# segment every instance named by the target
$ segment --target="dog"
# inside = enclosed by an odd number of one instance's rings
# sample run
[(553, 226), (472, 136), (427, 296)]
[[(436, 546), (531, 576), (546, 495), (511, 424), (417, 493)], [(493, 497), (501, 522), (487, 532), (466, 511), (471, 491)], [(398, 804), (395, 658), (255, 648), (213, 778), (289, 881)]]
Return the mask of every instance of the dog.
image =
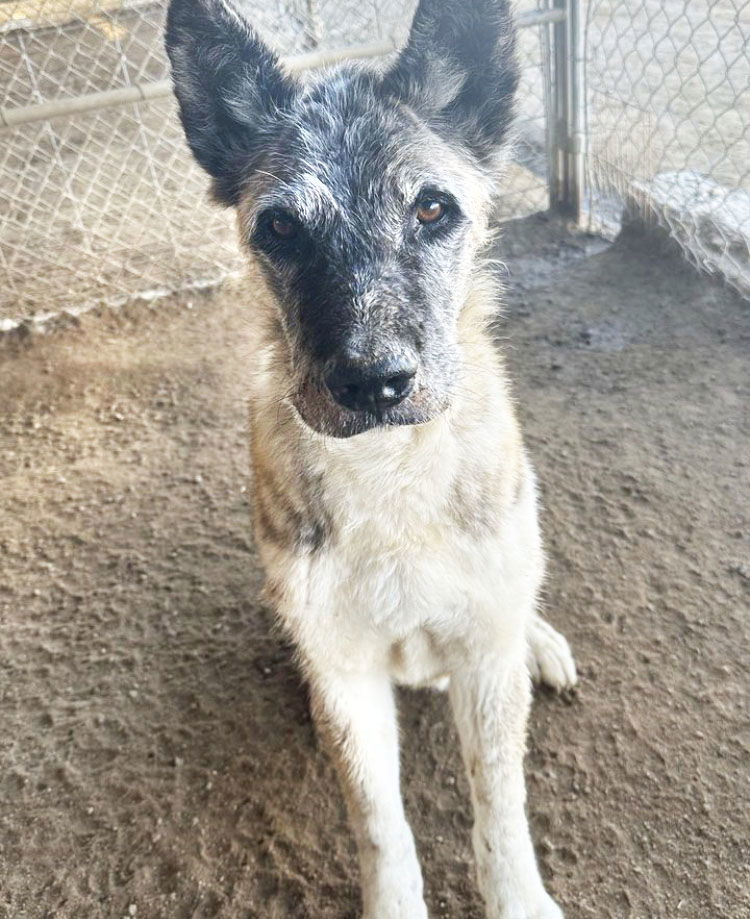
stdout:
[(252, 267), (248, 304), (254, 336), (253, 366), (248, 368), (256, 544), (265, 570), (267, 598), (295, 644), (309, 686), (314, 720), (336, 763), (358, 849), (365, 919), (425, 919), (422, 875), (399, 791), (399, 757), (394, 685), (448, 687), (475, 809), (473, 839), (479, 887), (490, 919), (558, 919), (563, 915), (542, 884), (525, 815), (524, 752), (531, 676), (560, 690), (576, 683), (575, 666), (567, 641), (536, 613), (545, 562), (538, 528), (535, 478), (515, 418), (507, 375), (491, 331), (500, 293), (489, 258), (491, 211), (509, 149), (518, 76), (512, 20), (507, 0), (420, 0), (404, 50), (380, 68), (351, 62), (295, 79), (228, 0), (171, 0), (165, 37), (181, 119), (191, 152), (211, 177), (215, 199), (236, 210), (240, 241)]

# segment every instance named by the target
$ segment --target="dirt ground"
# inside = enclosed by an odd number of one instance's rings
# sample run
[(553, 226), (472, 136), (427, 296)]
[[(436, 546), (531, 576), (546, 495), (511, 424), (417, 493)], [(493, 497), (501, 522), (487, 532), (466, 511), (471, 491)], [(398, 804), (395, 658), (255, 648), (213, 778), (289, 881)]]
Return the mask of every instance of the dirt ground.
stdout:
[[(243, 382), (253, 359), (242, 315), (252, 307), (229, 291), (82, 319), (78, 325), (0, 354), (0, 566), (0, 915), (3, 919), (247, 917), (356, 917), (358, 910), (356, 862), (333, 769), (315, 741), (303, 685), (257, 596), (261, 580), (249, 532)], [(544, 526), (550, 558), (546, 610), (575, 646), (581, 689), (568, 699), (538, 693), (532, 717), (527, 768), (533, 832), (546, 879), (571, 919), (747, 919), (750, 915), (750, 412), (750, 314), (748, 305), (643, 238), (627, 236), (608, 249), (593, 239), (561, 237), (556, 226), (540, 218), (517, 223), (505, 236), (512, 281), (502, 335), (544, 497)], [(402, 694), (404, 792), (424, 869), (431, 916), (480, 919), (481, 909), (473, 878), (467, 793), (446, 697), (430, 692)]]

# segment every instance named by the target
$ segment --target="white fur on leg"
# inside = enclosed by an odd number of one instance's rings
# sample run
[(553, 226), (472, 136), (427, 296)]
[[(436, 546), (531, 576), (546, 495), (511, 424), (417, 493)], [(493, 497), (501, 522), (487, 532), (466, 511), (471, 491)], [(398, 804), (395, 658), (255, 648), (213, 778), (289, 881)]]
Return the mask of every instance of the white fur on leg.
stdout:
[(399, 787), (399, 762), (396, 716), (391, 685), (385, 674), (319, 673), (310, 673), (314, 716), (322, 738), (329, 741), (346, 798), (359, 855), (363, 897), (364, 919), (428, 919), (422, 892), (423, 884), (412, 834), (405, 817)]
[(525, 812), (525, 786), (523, 772), (526, 721), (530, 698), (530, 687), (522, 659), (511, 663), (499, 656), (490, 655), (483, 659), (472, 662), (451, 676), (450, 694), (470, 784), (475, 818), (473, 841), (480, 890), (484, 899), (488, 919), (562, 919), (562, 912), (545, 890), (538, 870)]
[(577, 682), (577, 674), (574, 659), (566, 638), (540, 617), (535, 615), (529, 625), (527, 665), (533, 681), (538, 684), (544, 684), (559, 692), (574, 687)]

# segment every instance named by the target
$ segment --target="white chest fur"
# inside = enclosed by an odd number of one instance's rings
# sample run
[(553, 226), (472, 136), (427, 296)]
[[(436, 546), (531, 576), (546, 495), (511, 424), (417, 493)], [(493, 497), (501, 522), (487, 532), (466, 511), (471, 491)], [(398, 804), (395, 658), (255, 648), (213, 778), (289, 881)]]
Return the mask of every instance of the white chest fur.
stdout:
[[(473, 531), (459, 523), (455, 507), (460, 498), (457, 486), (465, 472), (467, 446), (460, 429), (447, 416), (423, 427), (374, 432), (347, 441), (319, 443), (317, 450), (306, 449), (306, 462), (323, 476), (334, 536), (329, 546), (304, 557), (271, 549), (263, 554), (269, 574), (284, 584), (287, 602), (280, 604), (279, 614), (306, 655), (347, 670), (386, 669), (396, 681), (421, 685), (451, 670), (451, 658), (465, 654), (466, 644), (480, 640), (511, 645), (523, 635), (524, 596), (529, 596), (529, 611), (540, 579), (542, 564), (537, 531), (533, 476), (525, 463), (513, 502), (497, 517), (497, 525)], [(486, 460), (497, 465), (503, 439), (488, 438), (496, 453)], [(482, 439), (473, 445), (476, 460), (482, 461)], [(518, 458), (511, 450), (508, 460), (515, 474)], [(503, 495), (490, 493), (486, 499), (503, 503)]]

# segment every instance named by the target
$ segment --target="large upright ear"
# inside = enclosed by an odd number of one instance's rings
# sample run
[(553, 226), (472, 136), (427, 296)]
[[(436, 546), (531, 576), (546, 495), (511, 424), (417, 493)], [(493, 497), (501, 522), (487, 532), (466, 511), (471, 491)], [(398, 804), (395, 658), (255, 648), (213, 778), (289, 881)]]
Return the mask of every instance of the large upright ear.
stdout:
[(169, 7), (165, 41), (172, 68), (173, 83), (187, 140), (196, 159), (212, 177), (215, 197), (227, 206), (237, 204), (242, 177), (262, 151), (264, 141), (272, 131), (280, 110), (289, 106), (295, 95), (295, 83), (282, 72), (275, 55), (258, 37), (239, 12), (225, 0), (172, 0)]
[(482, 162), (489, 160), (506, 139), (513, 117), (513, 101), (518, 82), (518, 68), (515, 53), (515, 32), (507, 0), (420, 0), (406, 46), (384, 79), (384, 88), (396, 95), (441, 129), (457, 133)]

